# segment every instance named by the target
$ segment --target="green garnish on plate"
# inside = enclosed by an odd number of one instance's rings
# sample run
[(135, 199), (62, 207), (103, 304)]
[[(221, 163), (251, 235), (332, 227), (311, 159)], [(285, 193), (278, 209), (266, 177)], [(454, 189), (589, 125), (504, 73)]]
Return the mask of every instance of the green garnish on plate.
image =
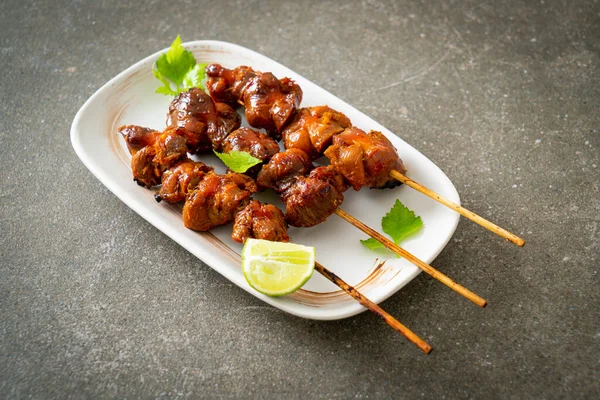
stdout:
[(214, 151), (218, 158), (230, 169), (235, 172), (240, 173), (244, 173), (250, 168), (262, 162), (262, 160), (254, 157), (250, 154), (246, 152), (234, 150), (228, 153), (221, 153)]
[[(420, 216), (416, 216), (414, 212), (406, 207), (397, 199), (390, 211), (382, 218), (382, 230), (391, 237), (394, 242), (398, 244), (408, 236), (417, 232), (424, 226)], [(365, 240), (361, 240), (361, 243), (370, 250), (380, 249), (386, 247), (374, 238), (370, 238)]]
[(155, 77), (161, 81), (163, 85), (158, 88), (155, 92), (166, 95), (175, 96), (182, 92), (194, 87), (205, 89), (203, 82), (205, 75), (205, 68), (207, 64), (197, 64), (192, 52), (185, 49), (182, 45), (180, 36), (178, 35), (166, 53), (161, 54), (153, 66), (153, 72)]

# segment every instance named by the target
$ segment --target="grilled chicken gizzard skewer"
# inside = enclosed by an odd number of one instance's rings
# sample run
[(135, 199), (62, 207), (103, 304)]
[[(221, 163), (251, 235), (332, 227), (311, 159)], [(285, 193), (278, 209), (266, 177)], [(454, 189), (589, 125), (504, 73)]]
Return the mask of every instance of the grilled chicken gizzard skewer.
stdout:
[[(253, 238), (286, 242), (290, 240), (287, 234), (287, 225), (283, 213), (273, 205), (262, 203), (256, 200), (247, 200), (247, 193), (243, 193), (245, 189), (255, 190), (246, 176), (234, 173), (225, 175), (225, 177), (232, 176), (244, 183), (244, 189), (234, 187), (230, 184), (220, 184), (217, 189), (205, 190), (206, 185), (217, 187), (211, 180), (218, 179), (227, 179), (210, 171), (204, 179), (190, 194), (184, 206), (184, 220), (187, 227), (204, 230), (210, 226), (206, 225), (198, 226), (190, 223), (190, 209), (194, 209), (193, 215), (201, 215), (200, 219), (204, 225), (206, 220), (214, 221), (214, 216), (232, 215), (226, 213), (227, 209), (223, 204), (230, 205), (229, 210), (236, 209), (232, 233), (232, 238), (236, 241), (243, 243), (249, 238)], [(368, 309), (380, 316), (388, 324), (427, 354), (432, 350), (431, 346), (386, 312), (336, 275), (317, 262), (315, 268), (319, 273), (336, 285)], [(216, 201), (210, 199), (225, 199), (230, 197), (229, 201)], [(227, 191), (233, 193), (218, 193), (218, 190)], [(218, 213), (214, 212), (215, 208), (219, 209)], [(218, 202), (221, 207), (215, 207)], [(194, 222), (199, 220), (195, 217)], [(205, 181), (210, 181), (205, 185)]]
[[(339, 172), (350, 182), (355, 190), (359, 190), (363, 185), (373, 188), (391, 188), (402, 183), (426, 195), (436, 201), (458, 212), (467, 218), (519, 246), (526, 244), (523, 239), (449, 200), (407, 177), (405, 167), (392, 144), (381, 132), (372, 131), (367, 133), (355, 127), (348, 127), (349, 123), (344, 119), (342, 114), (325, 106), (301, 108), (293, 120), (282, 132), (285, 148), (299, 148), (305, 150), (313, 159), (324, 154)], [(342, 127), (346, 127), (343, 131), (337, 132)]]
[(207, 83), (207, 88), (212, 98), (217, 102), (222, 102), (234, 107), (242, 104), (245, 108), (246, 119), (252, 127), (264, 129), (271, 135), (278, 138), (282, 128), (294, 114), (302, 99), (302, 90), (294, 81), (288, 78), (279, 79), (269, 72), (260, 72), (246, 66), (241, 66), (232, 70), (225, 68), (218, 64), (212, 64), (206, 67)]
[[(340, 146), (326, 154), (326, 150), (333, 136), (337, 134), (337, 130), (349, 128), (349, 120), (343, 114), (324, 106), (319, 106), (300, 109), (289, 123), (277, 131), (282, 133), (286, 148), (296, 147), (304, 150), (311, 158), (315, 158), (324, 153), (332, 160), (332, 164), (346, 165), (350, 162), (344, 158), (355, 159), (342, 173), (357, 172), (359, 176), (354, 173), (349, 173), (349, 179), (355, 178), (351, 185), (357, 190), (363, 185), (360, 178), (360, 164), (361, 146), (365, 151), (364, 134), (358, 141)], [(396, 155), (398, 167), (394, 169), (379, 169), (376, 173), (379, 185), (370, 187), (385, 188), (394, 187), (401, 182), (442, 204), (458, 212), (467, 218), (502, 237), (522, 247), (525, 243), (523, 239), (436, 193), (415, 181), (407, 177), (402, 162)], [(209, 78), (208, 90), (212, 97), (219, 101), (237, 101), (241, 104), (247, 105), (241, 100), (243, 91), (249, 78), (258, 72), (244, 66), (229, 70), (217, 64), (207, 66), (207, 74)], [(263, 96), (263, 108), (268, 109), (270, 104), (274, 105), (267, 96)], [(366, 170), (366, 174), (372, 178), (371, 171)], [(380, 138), (386, 138), (379, 133)], [(372, 156), (366, 154), (366, 159)], [(367, 137), (373, 133), (369, 132)]]
[[(185, 225), (193, 229), (206, 230), (231, 219), (231, 214), (235, 215), (232, 238), (242, 243), (249, 238), (253, 238), (285, 242), (289, 241), (284, 215), (277, 207), (254, 200), (249, 200), (251, 194), (256, 188), (251, 178), (241, 174), (231, 173), (224, 175), (215, 174), (212, 168), (200, 162), (184, 159), (163, 172), (162, 177), (162, 185), (155, 197), (159, 200), (164, 200), (170, 203), (185, 201), (183, 214)], [(315, 269), (326, 278), (335, 284), (365, 307), (381, 317), (388, 324), (427, 354), (432, 350), (431, 346), (397, 320), (321, 264), (317, 263)], [(137, 138), (144, 133), (149, 134), (149, 130), (144, 131), (130, 127), (129, 130), (138, 134)], [(136, 153), (145, 149), (138, 148), (131, 151)]]
[(210, 96), (199, 88), (193, 88), (179, 94), (170, 104), (167, 116), (167, 126), (177, 128), (184, 133), (190, 154), (206, 152), (213, 150), (220, 151), (223, 140), (233, 131), (240, 127), (241, 119), (235, 110), (225, 103), (213, 102)]
[[(259, 174), (257, 180), (258, 187), (269, 187), (279, 193), (286, 206), (286, 215), (288, 223), (293, 226), (308, 227), (316, 225), (326, 220), (330, 215), (334, 213), (372, 237), (377, 239), (389, 249), (403, 257), (433, 277), (481, 307), (486, 307), (487, 301), (451, 279), (424, 262), (339, 208), (344, 198), (343, 193), (349, 186), (346, 180), (332, 165), (315, 168), (307, 176), (303, 176), (305, 166), (301, 163), (293, 161), (309, 159), (307, 155), (300, 157), (303, 151), (298, 149), (289, 149), (274, 156), (263, 168)], [(294, 174), (289, 165), (298, 165), (302, 168)], [(278, 183), (284, 181), (284, 186)]]
[[(355, 127), (346, 128), (341, 132), (330, 135), (331, 131), (339, 130), (339, 123), (328, 115), (336, 115), (334, 109), (323, 113), (323, 106), (301, 109), (292, 123), (283, 132), (283, 137), (286, 148), (306, 148), (308, 143), (313, 143), (313, 149), (317, 149), (314, 144), (321, 143), (319, 148), (328, 147), (321, 152), (329, 159), (331, 163), (352, 185), (355, 190), (359, 190), (363, 186), (374, 188), (392, 188), (402, 183), (426, 195), (436, 201), (458, 212), (462, 215), (476, 223), (521, 247), (526, 243), (523, 239), (436, 193), (406, 176), (406, 170), (394, 147), (384, 135), (376, 131), (365, 132)], [(335, 116), (338, 121), (342, 118)], [(313, 151), (313, 157), (317, 156)]]

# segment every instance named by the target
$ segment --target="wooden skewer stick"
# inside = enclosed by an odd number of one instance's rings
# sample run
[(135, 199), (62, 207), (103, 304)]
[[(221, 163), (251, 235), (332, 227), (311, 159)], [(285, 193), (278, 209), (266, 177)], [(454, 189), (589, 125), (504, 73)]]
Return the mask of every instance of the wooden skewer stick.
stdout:
[(456, 211), (465, 217), (474, 222), (521, 247), (523, 247), (525, 243), (523, 239), (485, 219), (457, 204), (447, 199), (409, 178), (396, 170), (392, 170), (389, 175), (410, 187), (440, 203)]
[(342, 289), (344, 291), (368, 309), (379, 316), (389, 325), (404, 336), (427, 354), (431, 353), (432, 347), (424, 341), (409, 329), (373, 302), (364, 296), (353, 287), (349, 285), (335, 274), (317, 262), (315, 264), (315, 268), (319, 273)]
[(487, 304), (487, 301), (471, 291), (455, 282), (447, 276), (437, 270), (419, 259), (393, 242), (344, 211), (338, 208), (335, 213), (342, 218), (361, 230), (381, 243), (390, 250), (403, 257), (436, 279), (479, 306), (484, 308)]

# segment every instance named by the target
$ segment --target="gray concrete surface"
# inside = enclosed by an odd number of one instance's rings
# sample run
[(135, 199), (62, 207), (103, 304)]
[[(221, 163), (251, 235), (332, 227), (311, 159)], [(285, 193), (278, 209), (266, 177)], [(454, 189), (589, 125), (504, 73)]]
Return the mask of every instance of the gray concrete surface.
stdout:
[[(487, 399), (492, 398), (596, 398), (600, 397), (599, 233), (600, 211), (600, 4), (596, 1), (441, 1), (263, 2), (246, 0), (237, 2), (3, 1), (0, 7), (1, 174), (0, 357), (0, 398), (371, 398)], [(84, 101), (113, 76), (138, 60), (168, 45), (178, 33), (186, 40), (221, 39), (254, 49), (288, 66), (352, 104), (403, 137), (445, 170), (457, 187), (466, 207), (527, 238), (526, 248), (516, 248), (466, 220), (461, 221), (452, 241), (432, 264), (489, 300), (489, 308), (481, 310), (423, 274), (382, 305), (435, 347), (427, 357), (370, 313), (337, 322), (317, 322), (293, 317), (263, 304), (201, 263), (121, 203), (81, 163), (70, 146), (69, 130), (73, 117)]]

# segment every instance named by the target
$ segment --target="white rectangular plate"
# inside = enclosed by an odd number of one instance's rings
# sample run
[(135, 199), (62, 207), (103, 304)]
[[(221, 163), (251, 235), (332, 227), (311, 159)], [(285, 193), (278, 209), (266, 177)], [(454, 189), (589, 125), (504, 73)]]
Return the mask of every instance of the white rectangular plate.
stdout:
[[(208, 234), (185, 229), (180, 214), (180, 207), (156, 202), (151, 191), (138, 186), (132, 180), (129, 154), (116, 128), (124, 124), (135, 124), (161, 130), (165, 128), (166, 114), (171, 98), (154, 92), (160, 83), (152, 75), (152, 64), (166, 49), (150, 56), (125, 70), (102, 87), (84, 104), (75, 117), (71, 130), (72, 145), (82, 161), (101, 182), (131, 208), (153, 225), (232, 282), (262, 300), (289, 313), (306, 318), (325, 320), (342, 319), (362, 312), (366, 309), (320, 275), (315, 274), (303, 288), (291, 295), (275, 298), (262, 295), (251, 288), (245, 281), (240, 266), (241, 245), (230, 239), (231, 224), (217, 228)], [(388, 253), (377, 253), (366, 249), (358, 242), (367, 236), (333, 214), (326, 222), (311, 228), (290, 228), (289, 233), (293, 242), (316, 247), (318, 261), (378, 304), (398, 291), (421, 271), (417, 267)], [(398, 150), (410, 177), (455, 202), (459, 202), (458, 193), (449, 179), (433, 162), (385, 128), (358, 110), (284, 66), (251, 50), (230, 43), (215, 41), (196, 41), (184, 44), (194, 55), (198, 63), (219, 63), (230, 68), (245, 64), (261, 71), (269, 71), (279, 78), (290, 77), (300, 85), (304, 93), (302, 106), (327, 105), (346, 114), (356, 127), (384, 132)], [(427, 263), (433, 261), (450, 239), (458, 223), (459, 215), (403, 185), (393, 190), (346, 191), (343, 209), (377, 230), (381, 229), (381, 218), (398, 198), (424, 220), (424, 229), (402, 243), (402, 247)], [(255, 197), (282, 206), (276, 195), (266, 193)], [(199, 159), (214, 165), (219, 164), (215, 157), (202, 155)]]

